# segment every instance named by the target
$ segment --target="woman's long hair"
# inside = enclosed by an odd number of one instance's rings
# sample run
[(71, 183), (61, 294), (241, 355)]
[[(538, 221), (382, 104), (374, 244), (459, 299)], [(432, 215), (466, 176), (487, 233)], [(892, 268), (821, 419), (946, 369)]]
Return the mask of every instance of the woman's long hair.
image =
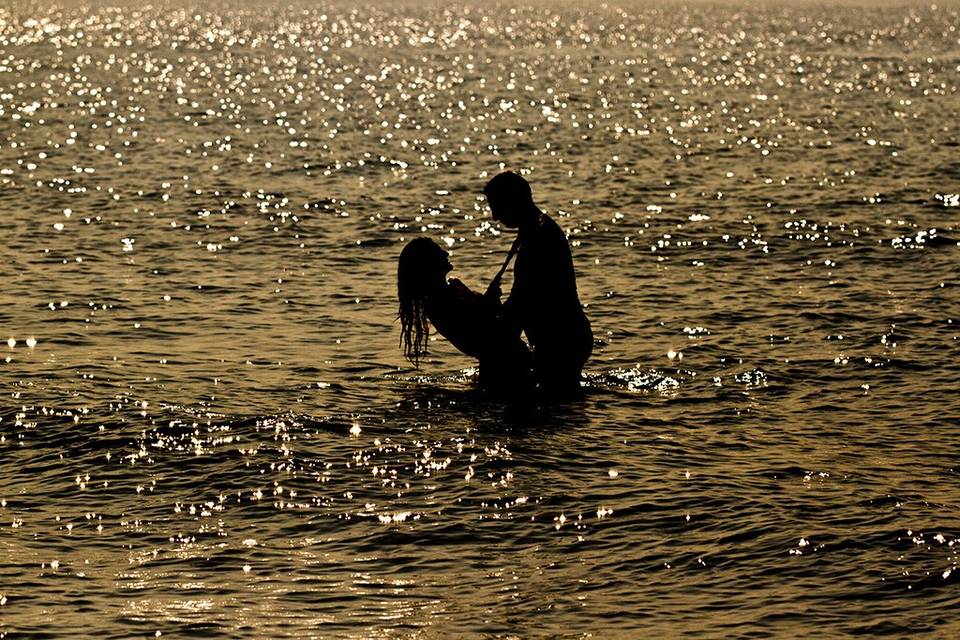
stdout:
[(438, 250), (443, 251), (431, 239), (421, 237), (410, 241), (401, 252), (398, 264), (398, 281), (399, 317), (401, 324), (401, 344), (406, 358), (416, 366), (419, 366), (419, 360), (428, 350), (429, 324), (425, 309), (426, 295), (425, 284), (429, 275), (428, 271), (431, 261)]

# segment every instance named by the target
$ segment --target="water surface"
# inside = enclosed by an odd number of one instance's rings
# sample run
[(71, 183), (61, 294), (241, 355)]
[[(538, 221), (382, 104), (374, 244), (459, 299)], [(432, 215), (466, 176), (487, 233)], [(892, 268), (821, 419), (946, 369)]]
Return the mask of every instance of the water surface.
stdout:
[[(954, 636), (958, 630), (958, 322), (960, 12), (955, 4), (873, 7), (607, 4), (586, 10), (575, 3), (472, 5), (411, 2), (274, 6), (233, 2), (203, 9), (134, 3), (0, 8), (0, 209), (3, 219), (0, 392), (0, 636), (459, 637), (731, 637)], [(480, 191), (504, 167), (525, 172), (541, 205), (567, 231), (596, 341), (581, 402), (562, 407), (504, 406), (477, 394), (473, 364), (438, 337), (419, 371), (402, 360), (395, 314), (395, 260), (406, 240), (424, 234), (449, 247), (458, 278), (481, 290), (512, 241), (490, 219)]]

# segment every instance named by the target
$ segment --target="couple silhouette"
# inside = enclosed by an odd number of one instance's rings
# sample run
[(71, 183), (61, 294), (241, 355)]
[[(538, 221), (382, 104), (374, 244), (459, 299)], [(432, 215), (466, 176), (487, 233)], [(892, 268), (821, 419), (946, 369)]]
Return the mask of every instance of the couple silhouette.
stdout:
[[(446, 279), (452, 268), (446, 251), (429, 238), (415, 238), (401, 252), (398, 268), (399, 315), (401, 323), (401, 343), (406, 357), (416, 366), (427, 351), (430, 324), (459, 350), (479, 361), (481, 387), (498, 395), (525, 396), (536, 393), (547, 399), (561, 399), (579, 395), (582, 368), (592, 351), (593, 339), (590, 324), (579, 300), (572, 257), (565, 234), (553, 220), (535, 205), (529, 183), (517, 173), (504, 172), (491, 179), (483, 189), (494, 219), (506, 227), (517, 230), (517, 236), (501, 268), (484, 294), (472, 290), (456, 278)], [(515, 256), (513, 285), (506, 301), (501, 301), (500, 279)]]

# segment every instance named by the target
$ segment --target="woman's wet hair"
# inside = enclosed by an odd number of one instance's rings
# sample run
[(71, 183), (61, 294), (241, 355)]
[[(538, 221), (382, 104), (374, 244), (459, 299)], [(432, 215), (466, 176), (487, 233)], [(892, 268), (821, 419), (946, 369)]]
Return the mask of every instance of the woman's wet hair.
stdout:
[(435, 273), (437, 263), (436, 256), (444, 250), (430, 238), (420, 237), (410, 241), (401, 252), (398, 264), (398, 281), (399, 317), (401, 324), (401, 344), (406, 358), (416, 366), (419, 366), (419, 360), (428, 350), (429, 324), (425, 308), (427, 285)]

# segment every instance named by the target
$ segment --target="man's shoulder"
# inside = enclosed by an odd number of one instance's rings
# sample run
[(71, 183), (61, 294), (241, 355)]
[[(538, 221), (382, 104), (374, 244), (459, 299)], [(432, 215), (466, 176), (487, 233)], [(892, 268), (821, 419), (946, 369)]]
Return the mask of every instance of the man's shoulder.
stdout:
[(537, 235), (544, 237), (554, 236), (558, 234), (565, 238), (565, 234), (558, 224), (554, 221), (552, 217), (545, 213), (541, 213), (536, 228)]
[(566, 234), (552, 218), (546, 214), (540, 214), (537, 225), (531, 228), (520, 244), (520, 252), (527, 259), (539, 264), (552, 263), (556, 259), (569, 260), (570, 252)]

